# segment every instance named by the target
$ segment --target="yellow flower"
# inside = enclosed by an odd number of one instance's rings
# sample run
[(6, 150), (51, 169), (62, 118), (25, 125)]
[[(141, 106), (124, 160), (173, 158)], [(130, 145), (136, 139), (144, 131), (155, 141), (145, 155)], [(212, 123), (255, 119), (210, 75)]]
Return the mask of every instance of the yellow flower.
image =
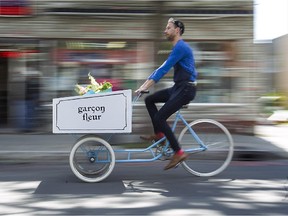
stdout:
[(88, 76), (90, 80), (91, 85), (97, 87), (99, 87), (98, 81), (97, 83), (95, 79), (92, 75), (91, 77), (91, 75), (89, 72)]

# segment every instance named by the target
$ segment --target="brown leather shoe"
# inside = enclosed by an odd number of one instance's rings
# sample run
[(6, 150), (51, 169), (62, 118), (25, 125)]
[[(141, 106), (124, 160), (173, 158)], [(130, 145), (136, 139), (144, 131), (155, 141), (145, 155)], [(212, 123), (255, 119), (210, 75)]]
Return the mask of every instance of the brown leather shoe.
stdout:
[(176, 154), (174, 154), (171, 160), (167, 166), (165, 166), (164, 170), (169, 170), (167, 169), (173, 168), (178, 164), (187, 159), (188, 155), (188, 153), (187, 155), (184, 151), (184, 153), (180, 155)]
[[(158, 136), (154, 134), (152, 135), (148, 135), (144, 136), (146, 135), (141, 135), (140, 138), (144, 140), (152, 142), (152, 141), (156, 142), (164, 137), (158, 137)], [(160, 144), (161, 145), (165, 145), (165, 141), (167, 140), (163, 140)]]

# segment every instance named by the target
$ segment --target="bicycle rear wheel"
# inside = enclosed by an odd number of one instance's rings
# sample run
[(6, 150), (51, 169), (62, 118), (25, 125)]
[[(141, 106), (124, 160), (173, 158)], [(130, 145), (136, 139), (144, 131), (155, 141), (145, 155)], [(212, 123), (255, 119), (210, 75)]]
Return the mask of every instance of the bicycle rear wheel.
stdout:
[[(220, 123), (214, 120), (208, 119), (200, 119), (194, 121), (189, 124), (189, 127), (186, 126), (181, 132), (178, 139), (181, 146), (184, 150), (190, 154), (188, 158), (182, 164), (185, 170), (197, 176), (213, 176), (218, 174), (224, 170), (228, 166), (232, 159), (234, 148), (233, 140), (231, 135), (227, 129)], [(195, 134), (193, 137), (193, 130), (199, 139), (195, 138)], [(202, 142), (204, 147), (200, 147), (202, 146), (198, 142)], [(192, 132), (189, 130), (192, 129)]]
[(83, 137), (79, 139), (73, 147), (70, 153), (69, 161), (71, 169), (76, 176), (80, 179), (86, 182), (99, 182), (103, 180), (109, 176), (113, 169), (115, 165), (115, 155), (113, 150), (109, 143), (102, 139), (98, 137), (94, 136), (88, 136)]

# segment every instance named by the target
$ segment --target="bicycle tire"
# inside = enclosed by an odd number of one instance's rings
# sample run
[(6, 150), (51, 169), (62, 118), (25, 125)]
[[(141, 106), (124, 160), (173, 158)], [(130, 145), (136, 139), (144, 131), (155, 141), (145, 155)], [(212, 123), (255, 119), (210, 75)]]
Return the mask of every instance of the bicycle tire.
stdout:
[[(225, 170), (230, 163), (232, 159), (234, 150), (234, 145), (232, 137), (230, 133), (226, 127), (220, 123), (214, 120), (210, 119), (200, 119), (192, 122), (182, 130), (180, 134), (178, 139), (181, 146), (185, 151), (189, 153), (189, 157), (184, 162), (183, 160), (182, 165), (186, 171), (200, 177), (207, 177), (214, 176), (220, 173)], [(204, 150), (199, 149), (193, 152), (191, 149), (199, 148), (201, 146), (199, 144), (191, 133), (188, 127), (192, 128), (192, 129), (197, 135), (206, 147), (208, 149)]]
[(102, 181), (109, 176), (114, 168), (115, 164), (115, 154), (110, 144), (104, 140), (96, 136), (87, 135), (77, 140), (76, 144), (72, 148), (70, 153), (69, 160), (70, 167), (73, 173), (81, 180), (87, 182), (93, 183)]

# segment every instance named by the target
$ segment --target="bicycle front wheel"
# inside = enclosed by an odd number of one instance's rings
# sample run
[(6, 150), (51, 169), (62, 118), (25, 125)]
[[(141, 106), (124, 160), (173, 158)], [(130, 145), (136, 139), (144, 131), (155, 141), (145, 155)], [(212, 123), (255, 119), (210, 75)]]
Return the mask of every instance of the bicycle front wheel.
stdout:
[(109, 176), (113, 169), (115, 165), (115, 155), (113, 150), (109, 143), (102, 139), (98, 137), (94, 136), (88, 136), (83, 137), (79, 139), (73, 147), (70, 153), (69, 161), (71, 169), (76, 176), (80, 179), (86, 182), (99, 182), (103, 180)]
[(182, 148), (190, 155), (182, 164), (185, 170), (197, 176), (202, 176), (207, 177), (216, 175), (223, 171), (228, 166), (232, 159), (234, 148), (233, 140), (231, 135), (224, 125), (214, 120), (208, 119), (200, 119), (192, 122), (182, 130), (179, 136), (179, 142)]

